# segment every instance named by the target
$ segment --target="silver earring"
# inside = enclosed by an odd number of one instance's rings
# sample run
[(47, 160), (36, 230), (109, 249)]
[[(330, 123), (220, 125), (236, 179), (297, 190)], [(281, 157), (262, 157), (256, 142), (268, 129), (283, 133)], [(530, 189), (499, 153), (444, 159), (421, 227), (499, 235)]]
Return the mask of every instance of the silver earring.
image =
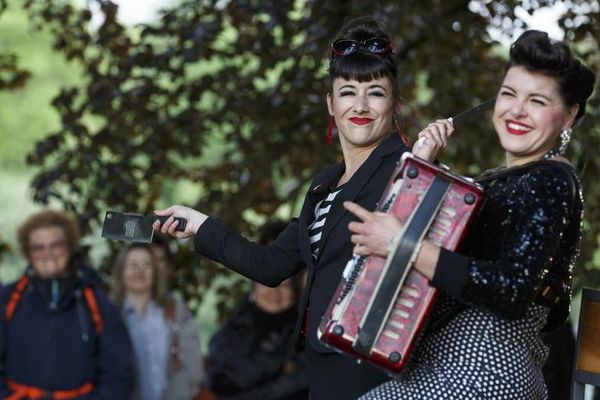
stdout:
[(566, 129), (562, 130), (560, 134), (560, 138), (559, 153), (563, 156), (566, 152), (568, 144), (571, 138), (572, 131), (571, 127)]

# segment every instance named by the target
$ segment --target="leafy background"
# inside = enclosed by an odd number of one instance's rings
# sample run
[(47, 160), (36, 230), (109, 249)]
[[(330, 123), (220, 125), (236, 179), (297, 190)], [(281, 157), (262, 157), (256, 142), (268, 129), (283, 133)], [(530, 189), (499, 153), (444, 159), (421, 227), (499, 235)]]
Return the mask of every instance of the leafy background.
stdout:
[[(24, 0), (18, 1), (0, 0), (0, 243), (1, 279), (5, 282), (15, 279), (25, 265), (16, 252), (14, 228), (33, 210), (47, 204), (77, 212), (86, 233), (85, 245), (90, 257), (109, 283), (112, 257), (119, 244), (99, 239), (99, 225), (106, 209), (146, 212), (174, 203), (190, 204), (253, 238), (261, 224), (274, 216), (287, 220), (297, 214), (304, 190), (315, 172), (340, 159), (339, 147), (325, 145), (327, 114), (324, 101), (329, 42), (343, 22), (360, 15), (373, 15), (385, 23), (392, 34), (404, 103), (402, 124), (412, 138), (431, 119), (452, 115), (495, 95), (508, 49), (498, 38), (511, 38), (527, 27), (525, 16), (542, 7), (557, 5), (557, 0), (491, 1), (438, 0), (420, 1), (296, 0), (174, 1), (154, 22), (128, 26), (119, 21), (117, 5), (109, 1)], [(585, 119), (577, 128), (568, 154), (583, 179), (586, 208), (582, 255), (576, 269), (576, 286), (598, 286), (600, 265), (599, 186), (600, 97), (597, 89)], [(194, 253), (188, 241), (177, 242), (177, 261), (172, 283), (209, 326), (229, 311), (248, 282)], [(458, 173), (473, 175), (504, 162), (488, 118), (484, 118), (458, 133), (442, 160)], [(560, 2), (566, 11), (558, 22), (577, 54), (591, 67), (600, 72), (600, 6), (597, 0)]]

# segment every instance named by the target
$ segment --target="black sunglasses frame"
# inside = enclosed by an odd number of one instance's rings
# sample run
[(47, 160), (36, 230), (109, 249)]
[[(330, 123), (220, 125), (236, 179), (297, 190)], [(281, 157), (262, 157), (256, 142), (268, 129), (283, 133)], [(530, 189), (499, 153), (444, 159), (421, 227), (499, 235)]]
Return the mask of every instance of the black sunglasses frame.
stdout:
[[(362, 41), (358, 41), (353, 39), (341, 39), (331, 44), (332, 56), (346, 56), (354, 53), (362, 47), (371, 53), (380, 55), (388, 53), (392, 51), (391, 43), (388, 39), (373, 37), (374, 38), (369, 38)], [(345, 42), (347, 45), (340, 48)], [(379, 45), (383, 43), (383, 46)]]

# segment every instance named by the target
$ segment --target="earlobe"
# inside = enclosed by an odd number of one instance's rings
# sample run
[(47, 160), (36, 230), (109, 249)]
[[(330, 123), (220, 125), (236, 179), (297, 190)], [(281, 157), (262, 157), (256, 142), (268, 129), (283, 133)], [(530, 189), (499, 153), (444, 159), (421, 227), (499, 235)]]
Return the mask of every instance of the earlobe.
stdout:
[(334, 115), (332, 103), (332, 99), (330, 93), (327, 93), (326, 100), (326, 102), (328, 110), (329, 115), (332, 116)]

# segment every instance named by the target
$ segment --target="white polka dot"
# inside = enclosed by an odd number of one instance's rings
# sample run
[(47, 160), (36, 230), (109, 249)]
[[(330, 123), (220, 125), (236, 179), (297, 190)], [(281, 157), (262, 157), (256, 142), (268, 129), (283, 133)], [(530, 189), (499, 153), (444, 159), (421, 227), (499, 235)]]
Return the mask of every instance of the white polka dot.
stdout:
[[(419, 399), (428, 400), (448, 399), (541, 400), (548, 398), (541, 370), (547, 356), (548, 350), (541, 340), (539, 332), (546, 322), (547, 308), (533, 304), (523, 318), (516, 320), (508, 320), (500, 318), (483, 309), (475, 308), (467, 308), (436, 332), (425, 335), (412, 355), (411, 359), (400, 377), (376, 388), (359, 399), (363, 400)], [(449, 297), (441, 295), (431, 316), (432, 321), (455, 304)]]

